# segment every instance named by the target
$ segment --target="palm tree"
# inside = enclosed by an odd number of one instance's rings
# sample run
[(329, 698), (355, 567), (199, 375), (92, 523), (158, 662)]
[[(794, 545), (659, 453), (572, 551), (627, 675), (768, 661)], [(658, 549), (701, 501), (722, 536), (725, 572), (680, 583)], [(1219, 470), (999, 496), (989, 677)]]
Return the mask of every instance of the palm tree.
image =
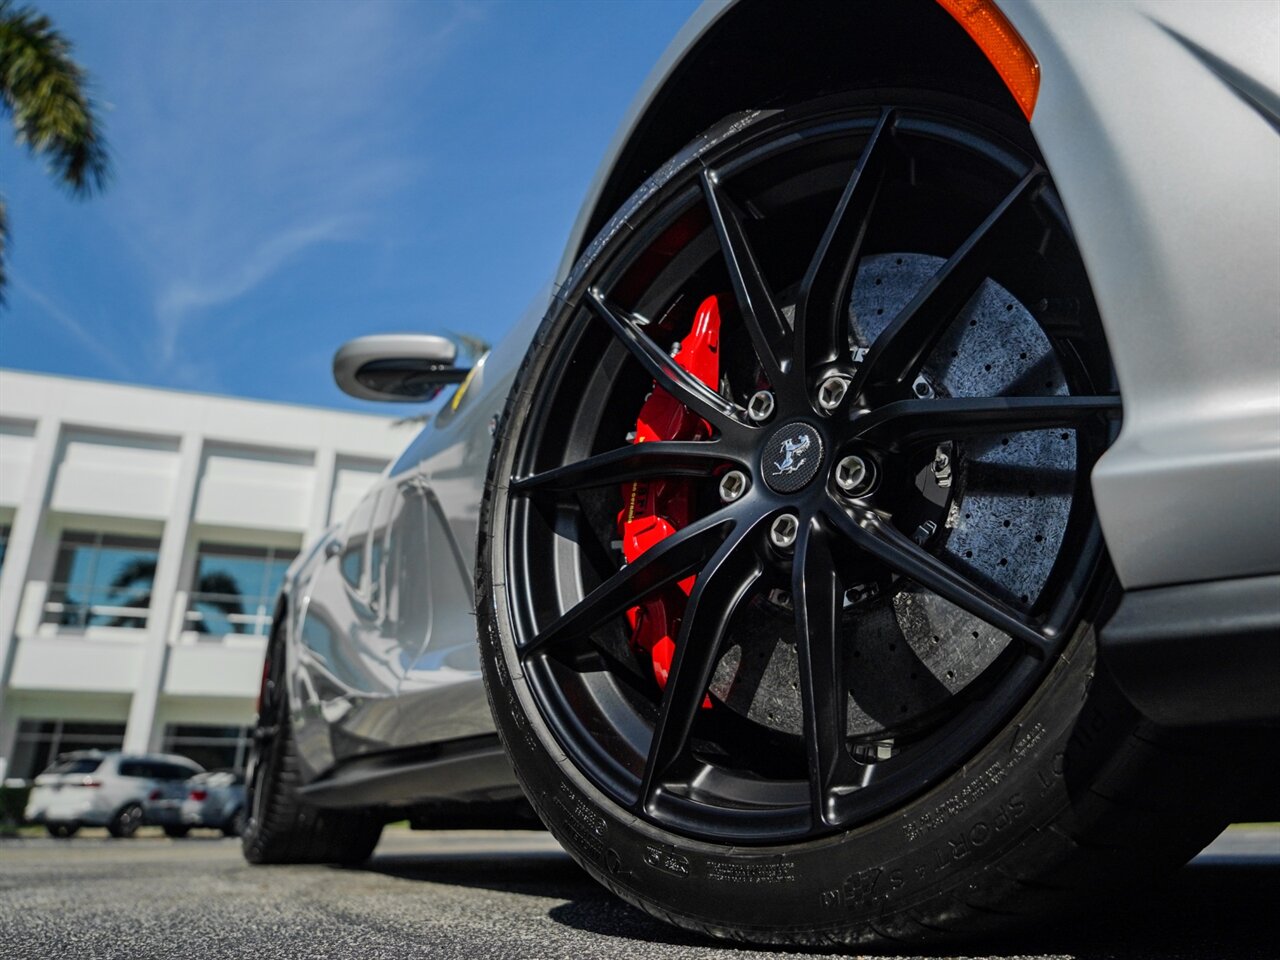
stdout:
[[(142, 557), (133, 560), (123, 566), (109, 584), (111, 605), (148, 611), (150, 607), (152, 596), (151, 592), (158, 562), (154, 559)], [(200, 603), (213, 608), (226, 617), (245, 613), (239, 586), (234, 578), (224, 572), (215, 570), (204, 574), (196, 583), (194, 592)], [(107, 626), (129, 626), (140, 618), (121, 614), (109, 621)], [(207, 633), (208, 629), (203, 620), (196, 621), (195, 632)]]
[[(0, 105), (12, 117), (17, 143), (26, 145), (31, 154), (48, 159), (50, 174), (77, 196), (86, 196), (105, 185), (109, 172), (108, 150), (87, 91), (88, 79), (84, 70), (71, 58), (71, 45), (53, 26), (50, 20), (30, 7), (15, 8), (10, 0), (0, 0)], [(4, 259), (8, 233), (6, 207), (0, 197), (0, 305), (4, 302), (6, 278)]]

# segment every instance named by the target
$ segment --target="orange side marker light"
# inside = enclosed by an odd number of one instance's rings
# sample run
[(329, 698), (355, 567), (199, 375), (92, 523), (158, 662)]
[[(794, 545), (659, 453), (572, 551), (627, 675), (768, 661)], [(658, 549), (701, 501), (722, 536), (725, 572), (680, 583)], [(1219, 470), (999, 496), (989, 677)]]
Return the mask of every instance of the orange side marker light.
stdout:
[(1040, 67), (1032, 51), (992, 0), (938, 0), (939, 5), (953, 17), (977, 44), (1002, 79), (1027, 119), (1030, 120), (1036, 104), (1040, 81)]

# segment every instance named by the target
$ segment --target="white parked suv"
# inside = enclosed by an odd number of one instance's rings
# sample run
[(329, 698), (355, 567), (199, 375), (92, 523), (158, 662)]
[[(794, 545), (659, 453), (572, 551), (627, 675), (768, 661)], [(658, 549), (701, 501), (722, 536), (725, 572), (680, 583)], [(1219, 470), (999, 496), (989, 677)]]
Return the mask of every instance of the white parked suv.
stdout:
[(116, 752), (78, 751), (63, 755), (35, 780), (25, 812), (27, 821), (44, 824), (51, 836), (71, 837), (83, 826), (105, 826), (113, 838), (131, 837), (146, 821), (146, 805), (170, 796), (185, 797), (187, 779), (203, 771), (199, 765), (182, 756), (159, 754), (132, 755)]

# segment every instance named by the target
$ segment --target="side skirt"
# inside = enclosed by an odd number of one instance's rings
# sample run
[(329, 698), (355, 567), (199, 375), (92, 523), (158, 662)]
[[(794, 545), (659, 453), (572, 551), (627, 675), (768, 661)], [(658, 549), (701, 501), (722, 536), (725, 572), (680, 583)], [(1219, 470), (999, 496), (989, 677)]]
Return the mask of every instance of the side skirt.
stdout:
[(1280, 574), (1128, 591), (1100, 633), (1100, 655), (1131, 702), (1154, 723), (1175, 727), (1223, 725), (1263, 726), (1280, 724)]
[(509, 762), (495, 733), (437, 744), (378, 753), (349, 759), (300, 789), (299, 794), (307, 803), (327, 808), (384, 807), (406, 808), (451, 802), (509, 804), (523, 797)]

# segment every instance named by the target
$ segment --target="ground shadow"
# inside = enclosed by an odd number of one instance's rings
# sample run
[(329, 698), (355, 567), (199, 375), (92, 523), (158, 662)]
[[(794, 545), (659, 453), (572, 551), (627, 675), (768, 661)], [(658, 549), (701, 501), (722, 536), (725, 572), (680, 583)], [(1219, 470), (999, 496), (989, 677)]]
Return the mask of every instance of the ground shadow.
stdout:
[(557, 923), (588, 932), (642, 942), (694, 946), (715, 945), (719, 942), (666, 925), (610, 894), (566, 855), (559, 851), (502, 852), (498, 853), (471, 853), (380, 855), (356, 869), (379, 873), (405, 880), (436, 883), (566, 900), (547, 913)]
[[(1280, 932), (1280, 856), (1201, 858), (1164, 883), (1089, 907), (1066, 919), (1044, 922), (1004, 937), (968, 941), (942, 952), (882, 951), (884, 956), (953, 956), (1011, 958), (1045, 954), (1090, 960), (1276, 960)], [(378, 856), (361, 868), (407, 880), (455, 885), (564, 900), (547, 912), (550, 920), (576, 930), (620, 940), (693, 946), (726, 945), (666, 925), (609, 894), (562, 852), (463, 853)], [(794, 950), (797, 955), (816, 951)]]
[(344, 868), (385, 874), (401, 879), (564, 899), (595, 898), (605, 899), (611, 896), (561, 851), (503, 851), (499, 852), (462, 852), (378, 855), (360, 867)]

